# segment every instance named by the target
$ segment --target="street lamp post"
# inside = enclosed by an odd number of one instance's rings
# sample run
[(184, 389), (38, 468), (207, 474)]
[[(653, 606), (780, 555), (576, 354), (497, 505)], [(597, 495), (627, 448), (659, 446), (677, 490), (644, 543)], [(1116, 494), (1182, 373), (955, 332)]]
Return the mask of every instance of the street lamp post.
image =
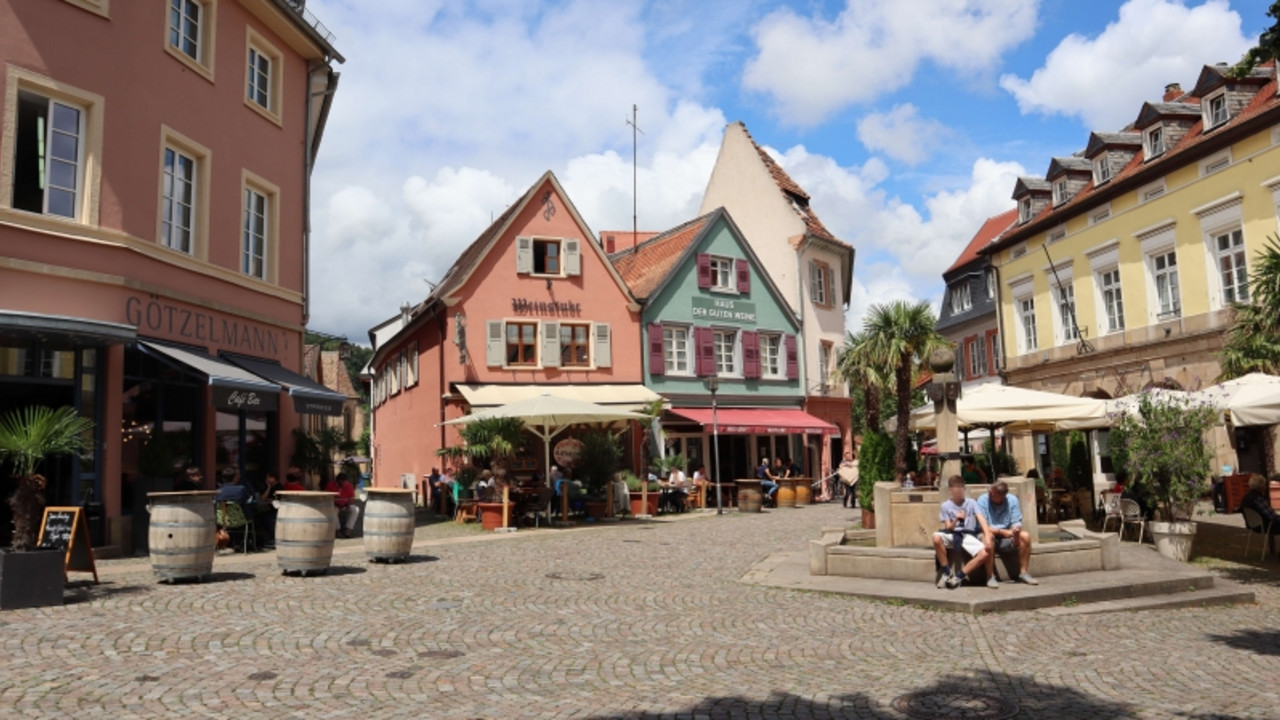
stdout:
[(715, 476), (717, 509), (717, 515), (723, 515), (721, 485), (719, 467), (717, 398), (718, 384), (718, 378), (713, 376), (706, 379), (705, 385), (711, 394), (712, 402), (713, 436), (713, 472)]

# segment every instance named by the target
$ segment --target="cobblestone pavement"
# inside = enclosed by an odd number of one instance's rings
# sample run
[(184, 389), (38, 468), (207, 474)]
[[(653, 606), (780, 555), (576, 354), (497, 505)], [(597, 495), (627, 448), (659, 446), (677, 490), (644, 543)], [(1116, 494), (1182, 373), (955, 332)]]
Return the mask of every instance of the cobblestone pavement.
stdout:
[(215, 577), (202, 584), (158, 585), (142, 561), (103, 563), (104, 583), (62, 608), (0, 614), (0, 717), (463, 718), (623, 717), (752, 718), (1280, 718), (1280, 603), (1275, 560), (1252, 566), (1225, 563), (1217, 570), (1257, 584), (1258, 605), (1060, 618), (1034, 613), (971, 616), (739, 583), (751, 566), (770, 553), (800, 549), (822, 526), (852, 522), (854, 511), (822, 506), (752, 516), (690, 517), (664, 522), (500, 535), (465, 532), (434, 540), (426, 527), (412, 563), (395, 566), (366, 564), (357, 541), (342, 541), (329, 576), (283, 577), (270, 554), (218, 557)]

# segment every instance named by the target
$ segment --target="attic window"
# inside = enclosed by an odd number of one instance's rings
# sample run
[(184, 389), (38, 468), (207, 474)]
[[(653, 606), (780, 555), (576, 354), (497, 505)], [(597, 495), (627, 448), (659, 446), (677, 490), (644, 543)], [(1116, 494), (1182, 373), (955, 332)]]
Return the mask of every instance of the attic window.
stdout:
[(1231, 157), (1230, 148), (1217, 154), (1207, 158), (1200, 163), (1200, 172), (1201, 176), (1206, 176), (1215, 173), (1228, 167), (1231, 163)]
[(1020, 223), (1026, 223), (1032, 218), (1032, 202), (1030, 197), (1024, 197), (1019, 202), (1019, 219)]
[(1025, 256), (1027, 252), (1027, 248), (1025, 242), (1011, 249), (1011, 259), (1017, 259)]
[(1067, 234), (1067, 230), (1063, 225), (1049, 232), (1047, 236), (1047, 242), (1052, 243), (1057, 242), (1065, 238)]
[(1066, 202), (1070, 199), (1068, 188), (1068, 182), (1065, 178), (1059, 180), (1054, 183), (1054, 199), (1055, 205), (1060, 205)]
[(1228, 113), (1225, 90), (1203, 100), (1202, 109), (1206, 128), (1213, 128), (1224, 123), (1228, 120)]
[(1158, 126), (1148, 131), (1146, 135), (1146, 159), (1149, 160), (1159, 156), (1165, 152), (1166, 148), (1162, 130), (1162, 127)]
[(534, 266), (533, 270), (534, 274), (557, 275), (562, 274), (561, 253), (561, 242), (557, 240), (538, 240), (533, 241), (533, 260)]
[(968, 311), (972, 306), (970, 286), (967, 279), (950, 289), (950, 301), (952, 314), (959, 314)]
[(1093, 167), (1095, 185), (1100, 185), (1110, 180), (1112, 176), (1111, 167), (1107, 156), (1105, 153), (1094, 162)]
[(1111, 217), (1111, 208), (1109, 203), (1107, 205), (1097, 210), (1090, 215), (1089, 220), (1091, 225), (1094, 225), (1103, 222)]

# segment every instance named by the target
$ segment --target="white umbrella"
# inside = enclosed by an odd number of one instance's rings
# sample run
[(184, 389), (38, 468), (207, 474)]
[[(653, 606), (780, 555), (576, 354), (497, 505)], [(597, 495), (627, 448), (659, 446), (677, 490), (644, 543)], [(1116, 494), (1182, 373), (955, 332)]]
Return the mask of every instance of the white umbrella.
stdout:
[(1230, 413), (1232, 424), (1238, 426), (1267, 425), (1280, 423), (1280, 377), (1259, 373), (1251, 373), (1238, 378), (1211, 386), (1192, 394), (1193, 398), (1217, 409)]
[[(1058, 430), (1087, 430), (1108, 428), (1116, 424), (1123, 416), (1137, 416), (1139, 412), (1139, 400), (1141, 393), (1133, 394), (1103, 401), (1106, 407), (1106, 418), (1062, 422), (1057, 425)], [(1165, 389), (1156, 387), (1143, 391), (1154, 397), (1177, 401), (1183, 403), (1193, 400), (1193, 394), (1182, 391)]]
[(543, 394), (505, 405), (485, 409), (472, 414), (442, 423), (446, 425), (464, 425), (481, 419), (498, 418), (518, 418), (523, 420), (531, 431), (544, 440), (546, 469), (550, 477), (551, 439), (570, 426), (576, 424), (596, 424), (624, 420), (647, 420), (648, 416), (632, 412), (547, 394)]
[[(1016, 425), (1034, 428), (1044, 427), (1050, 429), (1062, 423), (1105, 420), (1107, 416), (1107, 407), (1103, 400), (1092, 398), (1078, 397), (991, 383), (965, 390), (956, 404), (957, 421), (960, 426), (993, 427), (1004, 425)], [(932, 407), (926, 406), (912, 411), (911, 424), (912, 429), (935, 429), (936, 421)]]

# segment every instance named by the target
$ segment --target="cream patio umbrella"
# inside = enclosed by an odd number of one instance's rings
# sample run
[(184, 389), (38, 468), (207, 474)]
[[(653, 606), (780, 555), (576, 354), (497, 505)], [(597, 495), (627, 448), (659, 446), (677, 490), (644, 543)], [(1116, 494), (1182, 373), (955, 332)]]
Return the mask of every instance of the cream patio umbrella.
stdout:
[[(1013, 425), (1023, 428), (1051, 430), (1066, 422), (1100, 421), (1107, 419), (1107, 407), (1104, 401), (1094, 398), (1078, 397), (991, 383), (967, 389), (956, 403), (957, 422), (962, 427), (995, 427)], [(936, 429), (936, 422), (932, 406), (924, 406), (913, 411), (911, 415), (911, 429)], [(891, 432), (894, 428), (892, 418), (886, 425)]]
[[(1103, 400), (1106, 407), (1106, 416), (1098, 419), (1063, 421), (1057, 424), (1057, 430), (1089, 430), (1110, 428), (1118, 422), (1123, 416), (1137, 416), (1139, 412), (1139, 399), (1142, 393), (1136, 393), (1116, 398)], [(1192, 393), (1155, 387), (1142, 392), (1153, 396), (1182, 402), (1193, 401), (1194, 397)]]
[(1229, 413), (1232, 424), (1238, 427), (1245, 426), (1268, 425), (1280, 423), (1280, 377), (1259, 373), (1252, 373), (1211, 386), (1192, 394), (1193, 399), (1207, 404), (1221, 411)]
[(540, 395), (504, 405), (486, 409), (442, 423), (446, 425), (464, 425), (481, 419), (498, 418), (518, 418), (524, 421), (528, 429), (544, 441), (546, 480), (550, 485), (551, 451), (551, 440), (573, 424), (600, 424), (623, 420), (647, 420), (649, 416), (579, 400), (575, 400), (544, 393)]

